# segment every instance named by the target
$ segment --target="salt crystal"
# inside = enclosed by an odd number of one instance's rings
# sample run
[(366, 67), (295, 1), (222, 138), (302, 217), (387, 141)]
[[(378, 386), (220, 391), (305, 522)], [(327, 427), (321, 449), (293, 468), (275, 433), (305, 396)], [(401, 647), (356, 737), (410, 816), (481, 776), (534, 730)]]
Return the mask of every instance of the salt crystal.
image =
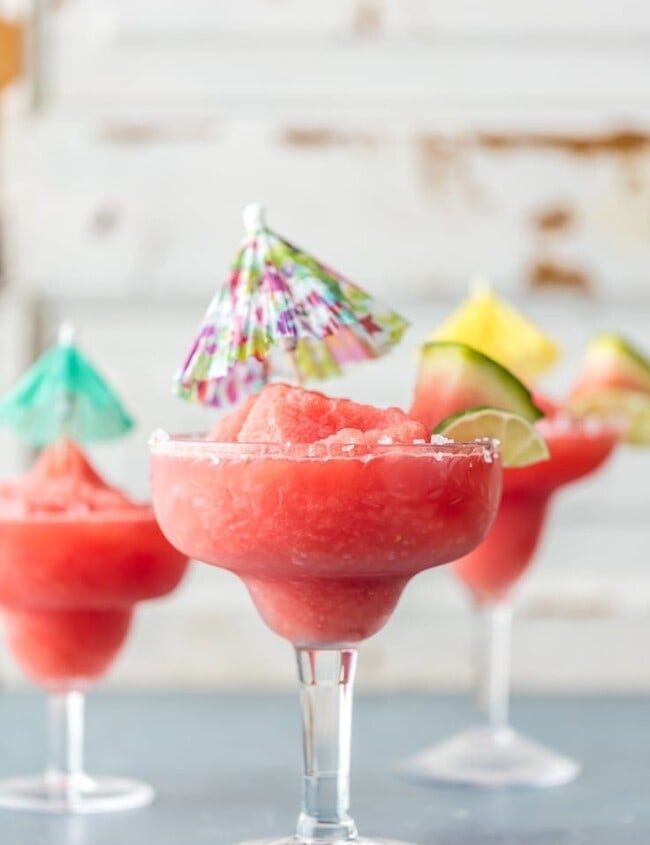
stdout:
[(440, 434), (432, 434), (430, 438), (430, 443), (433, 445), (444, 445), (449, 444), (454, 442), (453, 440), (446, 437)]
[(342, 451), (348, 453), (353, 451), (355, 447), (354, 448), (354, 444), (347, 444), (343, 446), (342, 447)]
[(414, 445), (426, 445), (426, 441), (427, 440), (418, 438), (419, 439), (414, 439), (413, 442)]
[(156, 429), (151, 435), (149, 441), (150, 446), (152, 444), (169, 441), (171, 438), (169, 434), (165, 431), (161, 429)]
[(377, 442), (380, 445), (392, 445), (393, 443), (393, 438), (387, 435), (382, 435), (378, 437)]

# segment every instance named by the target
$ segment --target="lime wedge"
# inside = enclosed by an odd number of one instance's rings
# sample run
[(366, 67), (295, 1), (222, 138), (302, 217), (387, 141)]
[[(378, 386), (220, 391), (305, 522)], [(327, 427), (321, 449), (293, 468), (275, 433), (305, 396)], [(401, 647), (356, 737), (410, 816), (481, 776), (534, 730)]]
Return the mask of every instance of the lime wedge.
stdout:
[(429, 338), (435, 341), (450, 341), (468, 344), (515, 373), (520, 378), (526, 381), (534, 379), (554, 364), (559, 356), (559, 350), (555, 343), (522, 314), (514, 308), (494, 295), (487, 283), (474, 284), (473, 292)]
[(456, 441), (471, 441), (483, 438), (491, 438), (499, 441), (503, 467), (521, 467), (549, 459), (550, 452), (545, 441), (530, 423), (519, 415), (492, 408), (473, 408), (454, 415), (441, 422), (436, 428), (434, 433), (443, 435)]
[(620, 424), (623, 430), (623, 440), (628, 443), (638, 445), (650, 445), (650, 394), (639, 391), (616, 388), (605, 388), (574, 397), (568, 405), (568, 410), (573, 414), (580, 417), (595, 417), (605, 422), (610, 422), (615, 425)]

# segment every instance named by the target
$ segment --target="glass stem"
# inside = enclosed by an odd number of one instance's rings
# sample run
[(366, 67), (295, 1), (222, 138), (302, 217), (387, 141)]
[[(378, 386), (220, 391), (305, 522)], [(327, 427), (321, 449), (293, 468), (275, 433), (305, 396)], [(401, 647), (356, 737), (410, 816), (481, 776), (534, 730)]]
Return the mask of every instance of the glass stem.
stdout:
[(48, 694), (49, 728), (49, 758), (46, 773), (46, 779), (51, 789), (63, 792), (73, 792), (82, 785), (84, 779), (83, 768), (84, 716), (84, 695), (77, 691), (53, 692)]
[(477, 613), (476, 650), (477, 664), (477, 706), (482, 721), (486, 726), (495, 731), (507, 727), (508, 720), (510, 672), (510, 652), (512, 608), (509, 602), (488, 602), (478, 604)]
[(304, 765), (302, 807), (297, 826), (297, 838), (305, 842), (337, 842), (354, 839), (357, 834), (355, 823), (349, 815), (351, 726), (353, 685), (357, 656), (356, 649), (307, 649), (297, 648), (297, 656), (303, 725), (303, 743)]

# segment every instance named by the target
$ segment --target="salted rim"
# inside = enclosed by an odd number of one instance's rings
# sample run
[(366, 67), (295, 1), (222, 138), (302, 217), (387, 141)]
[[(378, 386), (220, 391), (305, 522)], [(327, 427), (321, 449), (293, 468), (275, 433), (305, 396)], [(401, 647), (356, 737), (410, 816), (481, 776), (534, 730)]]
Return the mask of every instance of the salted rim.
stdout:
[(490, 461), (500, 456), (500, 443), (496, 440), (487, 438), (466, 442), (391, 444), (350, 444), (296, 443), (255, 443), (223, 442), (205, 439), (205, 434), (169, 434), (159, 429), (150, 436), (149, 445), (152, 454), (163, 455), (204, 457), (213, 459), (222, 458), (245, 459), (264, 458), (285, 458), (297, 460), (370, 459), (392, 454), (403, 454), (441, 459), (460, 455), (473, 456)]
[(44, 523), (82, 523), (86, 524), (156, 522), (152, 503), (138, 503), (137, 506), (121, 509), (108, 509), (82, 512), (69, 510), (53, 511), (26, 511), (22, 512), (0, 511), (0, 525), (4, 524), (27, 523), (31, 524)]

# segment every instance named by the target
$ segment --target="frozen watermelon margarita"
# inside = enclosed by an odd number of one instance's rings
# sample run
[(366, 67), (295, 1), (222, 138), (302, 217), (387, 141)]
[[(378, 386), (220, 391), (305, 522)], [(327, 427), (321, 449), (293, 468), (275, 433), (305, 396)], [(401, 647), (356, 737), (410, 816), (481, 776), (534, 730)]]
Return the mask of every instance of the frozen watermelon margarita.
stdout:
[(547, 786), (569, 782), (580, 772), (580, 765), (573, 760), (522, 737), (508, 725), (508, 700), (511, 609), (511, 592), (533, 561), (541, 540), (554, 494), (560, 489), (596, 471), (608, 458), (621, 435), (616, 429), (596, 421), (577, 421), (559, 412), (535, 424), (549, 445), (550, 457), (548, 461), (521, 468), (505, 468), (503, 476), (503, 493), (495, 521), (483, 542), (452, 564), (452, 570), (473, 594), (478, 618), (478, 701), (482, 723), (439, 745), (423, 751), (407, 764), (407, 769), (420, 779), (490, 786)]
[(177, 586), (185, 570), (188, 559), (169, 544), (158, 527), (150, 506), (135, 503), (102, 480), (76, 445), (65, 440), (45, 449), (29, 472), (16, 480), (0, 483), (0, 604), (8, 649), (24, 672), (36, 683), (50, 693), (53, 736), (51, 764), (45, 776), (0, 782), (0, 806), (41, 810), (91, 812), (139, 806), (152, 798), (149, 786), (119, 779), (91, 779), (81, 772), (82, 692), (106, 672), (127, 637), (135, 603), (167, 594)]
[(490, 441), (465, 444), (432, 438), (427, 428), (397, 409), (384, 410), (275, 383), (218, 423), (205, 440), (157, 435), (152, 440), (152, 485), (156, 516), (171, 543), (188, 555), (235, 572), (243, 579), (261, 616), (273, 630), (296, 645), (303, 703), (307, 709), (303, 805), (294, 842), (338, 842), (356, 839), (356, 829), (348, 813), (350, 687), (354, 676), (356, 645), (384, 626), (408, 580), (418, 572), (466, 554), (484, 537), (494, 517), (502, 487), (499, 453)]
[(557, 491), (590, 475), (604, 464), (625, 432), (625, 422), (613, 415), (577, 414), (572, 405), (560, 406), (531, 393), (523, 383), (495, 360), (462, 342), (433, 342), (423, 347), (411, 414), (429, 428), (444, 431), (475, 415), (477, 406), (488, 406), (521, 415), (548, 446), (546, 459), (523, 466), (508, 466), (504, 452), (503, 492), (495, 522), (482, 542), (452, 563), (452, 570), (469, 589), (476, 603), (478, 622), (478, 696), (481, 722), (478, 726), (423, 751), (406, 763), (406, 770), (420, 779), (488, 786), (524, 785), (543, 786), (568, 782), (579, 772), (578, 763), (518, 735), (508, 724), (509, 660), (511, 610), (510, 593), (532, 562), (543, 534), (551, 501)]
[(455, 559), (470, 550), (485, 534), (492, 519), (500, 488), (500, 464), (489, 445), (432, 443), (426, 429), (397, 409), (382, 410), (278, 384), (270, 386), (216, 426), (206, 441), (161, 437), (153, 441), (152, 481), (156, 514), (170, 542), (192, 557), (229, 569), (242, 577), (263, 619), (274, 631), (299, 646), (321, 647), (356, 643), (376, 633), (387, 621), (407, 581), (417, 572)]

